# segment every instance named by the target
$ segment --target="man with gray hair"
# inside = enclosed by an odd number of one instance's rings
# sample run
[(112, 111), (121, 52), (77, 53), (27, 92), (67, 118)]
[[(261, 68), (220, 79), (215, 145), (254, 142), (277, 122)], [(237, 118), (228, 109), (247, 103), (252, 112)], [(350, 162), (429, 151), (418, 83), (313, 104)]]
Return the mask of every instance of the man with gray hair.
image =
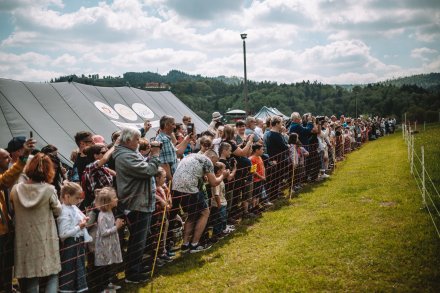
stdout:
[(125, 275), (127, 283), (138, 283), (147, 281), (148, 277), (142, 267), (142, 258), (146, 245), (147, 238), (150, 227), (152, 214), (155, 209), (155, 195), (152, 189), (153, 184), (152, 179), (157, 173), (160, 163), (159, 156), (161, 143), (155, 141), (151, 143), (150, 160), (147, 162), (143, 156), (138, 152), (139, 141), (141, 134), (139, 130), (132, 128), (124, 128), (121, 132), (119, 145), (116, 146), (113, 155), (115, 162), (117, 176), (116, 179), (119, 203), (126, 216), (130, 233), (128, 244)]
[(302, 125), (302, 120), (301, 115), (297, 112), (293, 112), (291, 115), (291, 120), (292, 122), (289, 129), (289, 134), (293, 133), (297, 133), (300, 141), (306, 147), (309, 143), (309, 137), (311, 134), (314, 127), (314, 126), (311, 115), (305, 114), (307, 115), (306, 120), (307, 118), (307, 125), (305, 126)]
[[(256, 123), (257, 123), (256, 119), (252, 116), (248, 116), (245, 121), (246, 125), (246, 128), (244, 133), (246, 136), (246, 137), (252, 134), (255, 134)], [(255, 143), (260, 142), (258, 143), (262, 144), (262, 140), (259, 135), (254, 135), (253, 138), (253, 142)]]

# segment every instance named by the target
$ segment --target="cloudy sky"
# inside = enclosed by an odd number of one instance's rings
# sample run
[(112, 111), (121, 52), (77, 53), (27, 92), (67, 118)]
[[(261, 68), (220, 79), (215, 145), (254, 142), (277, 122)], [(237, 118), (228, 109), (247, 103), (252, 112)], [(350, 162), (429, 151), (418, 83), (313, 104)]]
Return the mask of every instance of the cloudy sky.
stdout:
[(95, 74), (117, 76), (129, 71), (139, 72), (150, 71), (164, 74), (173, 69), (205, 76), (243, 76), (243, 49), (240, 33), (247, 33), (246, 46), (247, 53), (248, 79), (259, 81), (266, 80), (288, 83), (305, 80), (344, 84), (373, 82), (395, 77), (440, 71), (440, 0), (432, 0), (254, 0), (121, 0), (107, 1), (81, 0), (0, 0), (0, 77), (29, 81), (47, 81), (60, 75), (77, 74)]

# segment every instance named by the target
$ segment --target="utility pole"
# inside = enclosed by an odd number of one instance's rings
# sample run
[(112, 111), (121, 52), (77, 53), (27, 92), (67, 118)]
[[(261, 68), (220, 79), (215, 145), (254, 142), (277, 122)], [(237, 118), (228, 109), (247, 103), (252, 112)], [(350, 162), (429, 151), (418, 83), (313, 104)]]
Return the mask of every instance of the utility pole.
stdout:
[(243, 92), (244, 97), (245, 111), (248, 116), (250, 113), (248, 103), (248, 97), (247, 78), (246, 59), (246, 46), (245, 39), (247, 38), (247, 34), (242, 32), (241, 37), (243, 41), (243, 47), (244, 65), (244, 94)]

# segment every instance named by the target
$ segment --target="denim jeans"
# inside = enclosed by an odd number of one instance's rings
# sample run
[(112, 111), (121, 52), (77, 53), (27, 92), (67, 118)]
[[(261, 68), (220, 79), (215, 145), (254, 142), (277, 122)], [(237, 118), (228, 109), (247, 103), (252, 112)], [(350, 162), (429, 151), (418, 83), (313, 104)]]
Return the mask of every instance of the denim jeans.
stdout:
[(70, 237), (61, 242), (60, 253), (62, 269), (59, 275), (59, 288), (60, 292), (80, 292), (87, 291), (88, 287), (86, 279), (85, 256), (85, 245), (83, 237), (73, 238), (75, 237)]
[(136, 278), (142, 273), (143, 269), (142, 261), (144, 250), (145, 250), (148, 233), (150, 229), (152, 213), (136, 211), (131, 211), (127, 216), (130, 235), (128, 242), (128, 246), (126, 258), (126, 266), (125, 275), (127, 279)]
[[(19, 281), (21, 292), (26, 293), (39, 293), (39, 283), (40, 277), (35, 277), (33, 278), (23, 278), (19, 279)], [(45, 289), (45, 293), (56, 293), (58, 289), (58, 277), (57, 273), (52, 275), (48, 276), (46, 285)]]
[(221, 206), (220, 208), (216, 207), (212, 207), (211, 210), (213, 229), (213, 235), (218, 236), (222, 231), (226, 229), (227, 219), (227, 206)]

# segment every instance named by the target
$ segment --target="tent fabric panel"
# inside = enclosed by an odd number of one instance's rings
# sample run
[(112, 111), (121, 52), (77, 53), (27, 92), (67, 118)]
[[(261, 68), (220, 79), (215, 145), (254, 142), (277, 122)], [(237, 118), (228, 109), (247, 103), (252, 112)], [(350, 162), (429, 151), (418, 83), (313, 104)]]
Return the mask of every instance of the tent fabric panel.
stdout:
[(28, 88), (51, 117), (55, 120), (71, 139), (74, 143), (74, 136), (79, 129), (87, 129), (88, 127), (85, 123), (81, 121), (73, 110), (69, 106), (54, 88), (45, 84), (34, 83), (28, 82), (30, 83), (25, 83)]
[[(2, 90), (6, 98), (2, 100), (2, 108), (9, 125), (12, 130), (12, 136), (7, 139), (9, 141), (14, 136), (24, 136), (29, 137), (29, 131), (33, 130), (34, 137), (37, 141), (37, 148), (41, 148), (49, 143), (56, 145), (60, 151), (63, 162), (67, 161), (66, 148), (72, 149), (74, 144), (71, 139), (67, 138), (65, 132), (60, 126), (46, 111), (34, 96), (30, 89), (24, 83), (11, 81), (13, 82), (5, 82), (5, 86)], [(7, 141), (1, 144), (7, 146)], [(1, 80), (2, 85), (5, 81)]]
[[(79, 84), (55, 83), (53, 85), (59, 92), (71, 109), (76, 113), (78, 117), (88, 128), (84, 129), (79, 128), (75, 131), (89, 131), (93, 133), (102, 135), (108, 141), (110, 142), (111, 134), (118, 129), (115, 124), (110, 121), (109, 117), (102, 113), (88, 98), (83, 95), (82, 88), (76, 86)], [(103, 103), (107, 104), (102, 97), (96, 97), (96, 101), (100, 101)]]
[(208, 128), (208, 124), (202, 119), (179, 99), (175, 97), (172, 93), (167, 91), (168, 92), (160, 92), (162, 96), (166, 97), (166, 101), (172, 102), (174, 108), (178, 109), (178, 113), (174, 116), (177, 119), (175, 120), (181, 122), (184, 115), (188, 115), (192, 117), (192, 121), (195, 125), (195, 126), (198, 131), (199, 132), (204, 131)]

